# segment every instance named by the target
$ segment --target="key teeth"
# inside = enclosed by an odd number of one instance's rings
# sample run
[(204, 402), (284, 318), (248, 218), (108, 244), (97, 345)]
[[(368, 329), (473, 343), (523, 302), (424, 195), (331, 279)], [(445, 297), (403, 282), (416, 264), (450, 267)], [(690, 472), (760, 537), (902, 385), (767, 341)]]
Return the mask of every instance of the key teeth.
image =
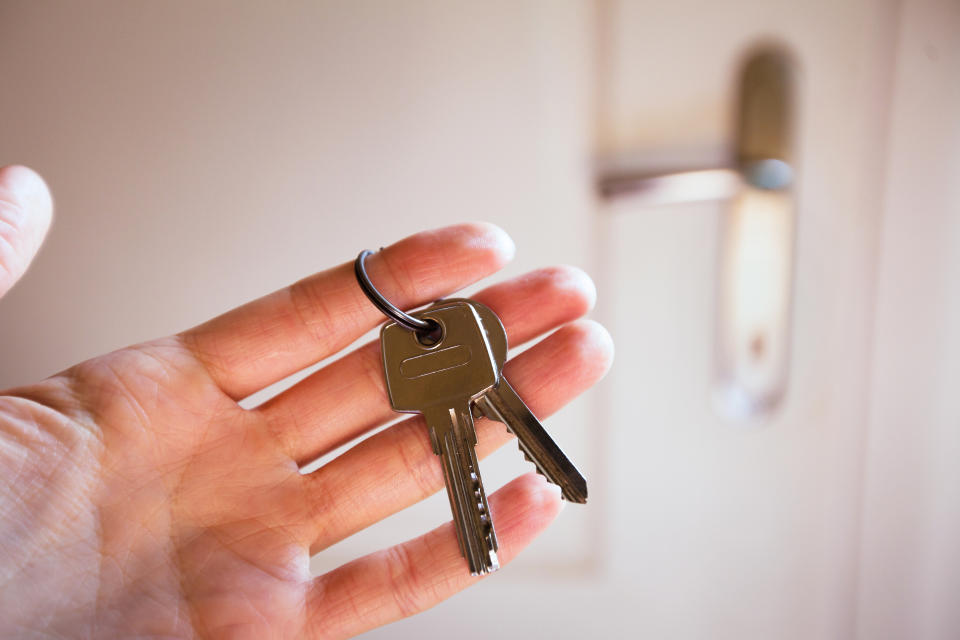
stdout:
[[(533, 464), (537, 473), (549, 482), (555, 486), (560, 486), (551, 480), (549, 476), (545, 473), (527, 453), (523, 448), (519, 446), (519, 440), (518, 442), (518, 448), (521, 452), (525, 460)], [(580, 502), (585, 503), (585, 500), (578, 500), (569, 496), (566, 492), (562, 492), (562, 498), (569, 502)]]
[[(522, 446), (519, 439), (510, 427), (506, 424), (501, 422), (507, 432), (515, 437), (517, 441), (518, 450), (523, 454), (524, 459), (534, 465), (536, 472), (546, 479), (549, 483), (559, 487), (557, 483), (553, 482), (550, 478), (530, 456)], [(584, 488), (583, 496), (574, 495), (562, 490), (561, 497), (568, 502), (580, 504), (586, 504), (587, 500), (586, 489)], [(491, 420), (499, 422), (499, 420), (491, 419)]]
[(509, 427), (505, 426), (505, 430), (509, 433), (514, 436), (517, 441), (518, 450), (522, 453), (525, 460), (533, 464), (537, 473), (544, 477), (549, 483), (554, 484), (546, 474), (541, 469), (534, 459), (530, 457), (530, 456), (522, 446), (520, 441)]

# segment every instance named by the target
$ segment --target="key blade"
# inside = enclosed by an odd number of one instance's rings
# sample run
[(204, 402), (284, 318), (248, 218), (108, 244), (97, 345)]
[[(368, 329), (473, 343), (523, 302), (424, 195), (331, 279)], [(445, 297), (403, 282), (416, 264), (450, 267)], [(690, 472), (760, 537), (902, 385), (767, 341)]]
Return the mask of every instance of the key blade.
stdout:
[(563, 452), (505, 378), (501, 378), (498, 385), (476, 401), (475, 405), (486, 418), (501, 422), (517, 437), (520, 449), (546, 479), (561, 488), (562, 497), (569, 502), (584, 504), (587, 500), (587, 484), (584, 477)]
[(498, 544), (479, 470), (479, 466), (475, 451), (476, 437), (469, 406), (453, 409), (427, 409), (423, 412), (427, 420), (435, 450), (440, 458), (461, 554), (465, 557), (472, 575), (481, 575), (499, 570)]

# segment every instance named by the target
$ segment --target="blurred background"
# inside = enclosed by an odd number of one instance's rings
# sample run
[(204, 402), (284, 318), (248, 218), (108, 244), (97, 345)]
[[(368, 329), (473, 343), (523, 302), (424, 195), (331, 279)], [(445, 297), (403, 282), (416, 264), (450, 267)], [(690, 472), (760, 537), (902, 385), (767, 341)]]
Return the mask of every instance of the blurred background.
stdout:
[[(0, 388), (33, 380), (105, 351), (184, 328), (317, 270), (420, 229), (476, 218), (499, 223), (518, 243), (517, 259), (498, 279), (552, 263), (574, 263), (593, 273), (600, 295), (594, 316), (611, 328), (618, 359), (604, 383), (547, 421), (548, 428), (590, 479), (591, 503), (567, 508), (554, 526), (511, 566), (427, 613), (367, 635), (371, 638), (434, 637), (453, 629), (461, 638), (960, 638), (960, 286), (960, 5), (954, 0), (515, 1), (173, 2), (3, 0), (0, 4), (0, 163), (27, 163), (46, 176), (58, 204), (52, 233), (30, 272), (0, 304)], [(441, 494), (315, 557), (318, 573), (450, 519), (446, 498)], [(488, 491), (530, 468), (510, 445), (482, 465)]]

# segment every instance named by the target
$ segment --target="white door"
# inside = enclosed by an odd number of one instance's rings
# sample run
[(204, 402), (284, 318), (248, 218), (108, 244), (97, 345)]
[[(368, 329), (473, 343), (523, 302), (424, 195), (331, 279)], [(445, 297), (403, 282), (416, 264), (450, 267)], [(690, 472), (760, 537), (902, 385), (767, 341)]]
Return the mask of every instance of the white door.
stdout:
[(731, 203), (721, 200), (647, 207), (623, 198), (598, 210), (606, 249), (603, 269), (607, 286), (603, 310), (618, 344), (616, 370), (606, 388), (609, 500), (606, 596), (591, 603), (589, 610), (632, 611), (636, 638), (849, 638), (854, 636), (862, 465), (866, 428), (876, 243), (881, 221), (879, 179), (882, 163), (892, 12), (883, 2), (858, 2), (614, 3), (606, 14), (608, 87), (600, 108), (601, 150), (606, 155), (641, 155), (632, 162), (650, 166), (708, 165), (732, 143), (738, 66), (750, 46), (773, 39), (792, 51), (799, 68), (796, 87), (797, 153), (795, 266), (786, 394), (777, 410), (748, 424), (724, 415), (712, 399), (718, 383), (714, 361), (717, 317), (720, 224)]

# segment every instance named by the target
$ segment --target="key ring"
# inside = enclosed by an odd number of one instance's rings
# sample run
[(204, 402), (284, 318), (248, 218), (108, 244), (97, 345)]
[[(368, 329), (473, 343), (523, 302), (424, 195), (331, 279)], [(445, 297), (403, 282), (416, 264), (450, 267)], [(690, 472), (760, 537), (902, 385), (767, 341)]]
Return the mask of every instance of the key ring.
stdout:
[(357, 257), (354, 264), (356, 278), (361, 288), (370, 301), (383, 313), (403, 327), (418, 334), (428, 334), (436, 331), (437, 325), (434, 321), (417, 319), (402, 311), (387, 300), (382, 295), (374, 286), (370, 280), (365, 268), (365, 259), (374, 252), (365, 249)]

